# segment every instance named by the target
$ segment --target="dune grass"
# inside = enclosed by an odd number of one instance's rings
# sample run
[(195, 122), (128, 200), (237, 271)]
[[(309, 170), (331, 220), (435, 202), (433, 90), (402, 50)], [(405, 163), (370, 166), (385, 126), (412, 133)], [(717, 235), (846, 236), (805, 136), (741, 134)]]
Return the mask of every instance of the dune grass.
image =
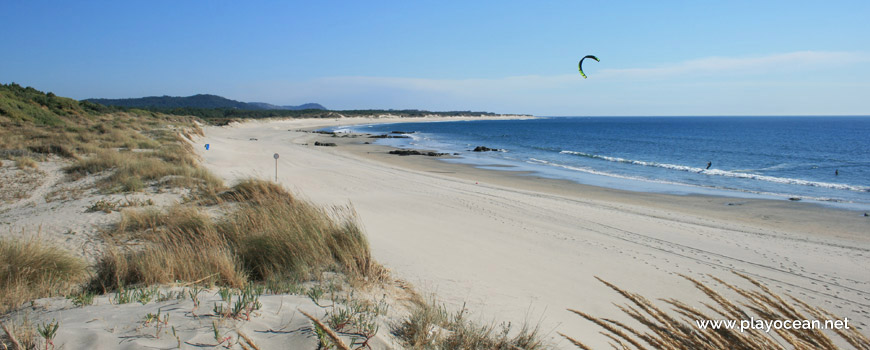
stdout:
[(221, 219), (212, 219), (196, 206), (174, 207), (165, 212), (153, 210), (125, 210), (114, 234), (115, 238), (137, 243), (133, 245), (115, 242), (99, 262), (93, 287), (105, 291), (128, 285), (192, 281), (207, 278), (217, 283), (237, 287), (253, 282), (281, 279), (307, 279), (326, 271), (342, 272), (352, 279), (362, 280), (378, 278), (382, 270), (371, 258), (368, 243), (358, 226), (353, 212), (346, 208), (321, 208), (296, 198), (276, 184), (257, 180), (246, 180), (214, 199), (230, 209)]
[(464, 307), (457, 312), (451, 313), (446, 306), (440, 304), (433, 298), (429, 301), (425, 301), (418, 297), (414, 302), (410, 314), (393, 327), (392, 332), (406, 347), (413, 349), (462, 350), (490, 349), (505, 350), (538, 350), (549, 349), (550, 345), (543, 340), (538, 327), (531, 327), (528, 323), (524, 323), (519, 330), (514, 332), (510, 323), (503, 323), (499, 325), (485, 325), (474, 322), (467, 318), (467, 311)]
[[(709, 276), (741, 297), (741, 301), (732, 301), (708, 286), (687, 276), (682, 276), (690, 281), (709, 298), (710, 302), (704, 303), (706, 310), (698, 309), (674, 299), (662, 299), (664, 303), (670, 306), (671, 310), (664, 310), (639, 294), (626, 291), (599, 278), (600, 281), (627, 299), (632, 305), (619, 306), (620, 310), (645, 327), (641, 329), (633, 328), (619, 321), (599, 318), (577, 310), (568, 310), (592, 322), (603, 329), (602, 334), (610, 338), (614, 348), (627, 349), (796, 349), (842, 349), (834, 339), (839, 338), (841, 344), (847, 344), (855, 349), (870, 349), (870, 340), (853, 327), (848, 330), (777, 329), (769, 333), (760, 330), (748, 329), (742, 332), (738, 329), (702, 329), (696, 326), (696, 320), (747, 320), (751, 318), (767, 320), (843, 320), (828, 311), (810, 305), (793, 297), (777, 295), (763, 284), (745, 275), (737, 274), (752, 284), (757, 289), (746, 289), (725, 282), (715, 277)], [(580, 349), (592, 349), (580, 340), (558, 333)]]
[(136, 192), (153, 185), (198, 189), (213, 194), (224, 187), (220, 179), (201, 168), (188, 141), (193, 135), (202, 135), (202, 131), (193, 117), (181, 117), (137, 110), (122, 111), (46, 94), (32, 88), (0, 84), (0, 158), (15, 160), (21, 169), (35, 168), (36, 164), (31, 158), (45, 159), (52, 154), (73, 163), (65, 169), (73, 179), (92, 174), (107, 172), (107, 176), (98, 184), (107, 192)]
[(38, 168), (37, 162), (33, 159), (27, 156), (22, 156), (20, 157), (16, 157), (12, 159), (15, 163), (18, 168), (22, 170), (34, 170)]
[(357, 222), (356, 215), (352, 208), (344, 207), (322, 208), (294, 197), (278, 185), (267, 181), (247, 180), (240, 183), (222, 197), (241, 205), (216, 227), (236, 250), (246, 268), (256, 280), (267, 279), (274, 275), (288, 273), (310, 276), (326, 269), (338, 270), (353, 278), (377, 277), (380, 267), (372, 260), (367, 240)]
[(75, 288), (87, 278), (86, 265), (82, 259), (64, 250), (33, 239), (25, 241), (14, 239), (0, 239), (0, 315), (19, 306), (24, 302), (40, 298), (65, 295)]
[(38, 350), (40, 344), (37, 326), (32, 323), (26, 315), (20, 316), (13, 320), (7, 320), (6, 322), (0, 321), (0, 330), (3, 330), (0, 334), (0, 342), (4, 347), (4, 349), (21, 350)]
[[(86, 156), (78, 157), (76, 161), (64, 170), (74, 178), (105, 172), (112, 172), (99, 183), (106, 192), (132, 192), (139, 191), (150, 185), (156, 184), (165, 186), (197, 189), (207, 193), (215, 193), (223, 187), (223, 181), (200, 166), (191, 145), (181, 137), (181, 132), (171, 132), (167, 130), (152, 130), (148, 133), (152, 138), (122, 140), (120, 149), (101, 147), (108, 145), (113, 145), (113, 141), (104, 141), (96, 148), (83, 148), (91, 152)], [(197, 127), (194, 132), (202, 133)], [(149, 148), (135, 148), (144, 146)], [(139, 151), (133, 152), (133, 148)]]

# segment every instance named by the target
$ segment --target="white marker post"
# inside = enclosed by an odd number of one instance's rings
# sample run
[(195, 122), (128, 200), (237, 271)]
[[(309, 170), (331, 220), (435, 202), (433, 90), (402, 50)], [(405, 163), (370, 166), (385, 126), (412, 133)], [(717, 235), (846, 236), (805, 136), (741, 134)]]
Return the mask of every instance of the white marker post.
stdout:
[(277, 184), (278, 180), (278, 163), (279, 155), (280, 154), (276, 153), (272, 156), (275, 160), (275, 181)]

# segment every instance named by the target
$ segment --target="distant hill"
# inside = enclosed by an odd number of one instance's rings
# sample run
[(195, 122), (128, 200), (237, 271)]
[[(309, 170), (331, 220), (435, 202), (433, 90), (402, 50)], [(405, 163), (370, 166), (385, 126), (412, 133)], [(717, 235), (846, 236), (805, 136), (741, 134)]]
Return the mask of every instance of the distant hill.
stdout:
[(247, 104), (259, 107), (259, 109), (270, 110), (302, 110), (311, 109), (326, 110), (325, 107), (317, 103), (308, 103), (297, 106), (283, 106), (273, 105), (268, 103), (256, 102), (250, 102)]
[(192, 96), (184, 97), (162, 96), (155, 96), (139, 98), (115, 99), (108, 99), (94, 98), (82, 100), (107, 106), (114, 106), (130, 108), (152, 108), (165, 109), (188, 108), (217, 109), (215, 108), (228, 109), (253, 110), (293, 110), (316, 109), (325, 110), (326, 108), (319, 104), (315, 103), (309, 103), (298, 106), (281, 106), (258, 102), (249, 103), (237, 101), (214, 95), (204, 94), (198, 94)]
[(478, 111), (430, 111), (413, 109), (397, 110), (349, 110), (331, 111), (316, 103), (305, 104), (298, 106), (280, 106), (263, 103), (248, 103), (236, 101), (213, 95), (198, 95), (187, 97), (150, 97), (135, 99), (88, 99), (79, 101), (11, 83), (12, 84), (0, 84), (0, 137), (0, 149), (10, 138), (2, 134), (13, 126), (28, 126), (32, 125), (65, 128), (69, 132), (82, 125), (90, 125), (103, 115), (112, 117), (113, 113), (130, 114), (152, 118), (163, 118), (167, 116), (192, 116), (220, 125), (233, 121), (251, 118), (333, 118), (366, 117), (385, 115), (393, 115), (409, 118), (422, 117), (430, 115), (449, 116), (469, 116), (496, 115), (495, 113)]

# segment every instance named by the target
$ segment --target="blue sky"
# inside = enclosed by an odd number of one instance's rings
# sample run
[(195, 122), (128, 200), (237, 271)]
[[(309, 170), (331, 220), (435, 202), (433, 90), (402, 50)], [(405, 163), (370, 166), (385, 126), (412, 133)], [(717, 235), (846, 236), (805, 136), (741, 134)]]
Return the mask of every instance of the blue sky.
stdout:
[[(562, 1), (519, 2), (501, 1), (365, 1), (273, 2), (197, 1), (85, 2), (6, 1), (0, 4), (0, 83), (14, 82), (78, 99), (97, 97), (115, 98), (210, 93), (238, 100), (288, 104), (318, 102), (332, 109), (413, 108), (436, 110), (476, 110), (543, 115), (789, 115), (870, 114), (870, 2), (864, 1)], [(597, 55), (602, 62), (584, 61), (585, 81), (576, 71), (577, 60), (587, 54)]]

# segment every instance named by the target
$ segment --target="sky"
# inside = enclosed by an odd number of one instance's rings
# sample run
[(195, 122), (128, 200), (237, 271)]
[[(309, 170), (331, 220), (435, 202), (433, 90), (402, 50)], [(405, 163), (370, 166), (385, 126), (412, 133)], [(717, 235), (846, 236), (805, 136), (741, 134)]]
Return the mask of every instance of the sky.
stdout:
[[(77, 99), (214, 94), (241, 101), (291, 105), (315, 102), (332, 109), (388, 109), (467, 110), (548, 115), (601, 116), (628, 115), (870, 115), (870, 1), (475, 1), (153, 1), (1, 1), (0, 11), (0, 83), (13, 82)], [(579, 59), (591, 53), (602, 61), (584, 61), (585, 80), (576, 70)]]

